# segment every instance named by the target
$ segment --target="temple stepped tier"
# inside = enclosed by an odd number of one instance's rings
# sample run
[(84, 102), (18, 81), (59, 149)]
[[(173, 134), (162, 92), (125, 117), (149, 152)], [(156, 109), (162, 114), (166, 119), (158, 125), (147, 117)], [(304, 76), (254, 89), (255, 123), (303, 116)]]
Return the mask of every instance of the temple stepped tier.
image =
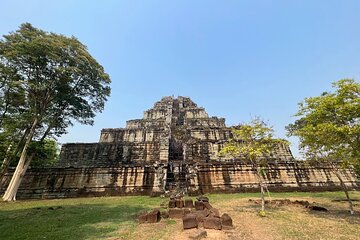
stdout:
[[(154, 104), (154, 107), (144, 112), (143, 119), (127, 120), (125, 128), (106, 128), (101, 131), (99, 143), (71, 143), (62, 145), (58, 167), (49, 169), (32, 169), (28, 171), (20, 188), (19, 196), (24, 198), (49, 197), (65, 197), (97, 195), (159, 194), (176, 189), (192, 194), (215, 192), (257, 191), (258, 186), (253, 167), (244, 163), (243, 159), (230, 159), (219, 156), (219, 152), (227, 141), (232, 137), (231, 129), (225, 125), (225, 118), (209, 117), (205, 109), (196, 105), (189, 97), (165, 97)], [(299, 161), (295, 161), (288, 146), (278, 145), (268, 157), (270, 164), (266, 172), (270, 191), (329, 190), (339, 189), (339, 181), (329, 169), (322, 167), (305, 167)], [(354, 173), (349, 169), (343, 172), (345, 181), (348, 186), (354, 188), (358, 187)], [(2, 191), (10, 179), (11, 173), (0, 185)]]
[[(102, 129), (99, 143), (93, 144), (67, 144), (63, 146), (61, 157), (60, 166), (65, 167), (71, 166), (75, 167), (84, 166), (118, 166), (124, 163), (144, 163), (142, 164), (160, 163), (167, 164), (172, 161), (180, 161), (187, 163), (217, 161), (227, 161), (219, 157), (219, 152), (223, 145), (231, 136), (231, 129), (225, 126), (225, 118), (209, 117), (204, 108), (198, 107), (190, 98), (180, 97), (175, 99), (171, 97), (166, 97), (155, 104), (153, 108), (145, 111), (143, 119), (128, 120), (125, 128)], [(293, 160), (289, 147), (284, 146), (280, 146), (274, 153), (272, 157), (279, 160)]]

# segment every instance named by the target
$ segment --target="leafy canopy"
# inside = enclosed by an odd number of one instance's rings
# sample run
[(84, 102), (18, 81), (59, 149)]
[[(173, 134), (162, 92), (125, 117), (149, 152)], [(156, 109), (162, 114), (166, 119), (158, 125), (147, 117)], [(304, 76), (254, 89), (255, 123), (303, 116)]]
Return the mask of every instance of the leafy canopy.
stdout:
[(305, 98), (303, 102), (299, 103), (299, 110), (295, 116), (299, 117), (294, 123), (287, 126), (288, 136), (298, 136), (300, 140), (299, 146), (303, 153), (308, 159), (332, 161), (336, 162), (340, 161), (344, 163), (358, 163), (360, 158), (360, 84), (352, 79), (344, 79), (333, 83), (334, 92), (324, 92), (321, 96)]
[(248, 124), (243, 124), (232, 128), (232, 132), (233, 136), (231, 140), (221, 149), (220, 154), (225, 155), (230, 155), (234, 157), (238, 157), (243, 158), (250, 161), (254, 164), (261, 165), (266, 165), (267, 161), (267, 157), (271, 155), (274, 150), (278, 148), (279, 144), (289, 144), (286, 140), (274, 138), (274, 132), (273, 128), (259, 118), (255, 118)]
[(6, 120), (18, 119), (26, 123), (21, 128), (28, 128), (36, 117), (38, 121), (37, 135), (49, 128), (57, 135), (64, 133), (67, 126), (72, 125), (72, 119), (84, 124), (92, 124), (95, 113), (103, 110), (105, 101), (110, 94), (110, 78), (104, 71), (103, 67), (89, 54), (86, 47), (74, 37), (67, 37), (63, 35), (46, 32), (36, 28), (26, 22), (16, 31), (4, 36), (0, 43), (0, 95), (5, 97), (0, 102), (0, 109), (2, 116), (0, 128), (5, 129)]
[(30, 148), (30, 152), (34, 154), (33, 160), (31, 162), (30, 166), (33, 167), (47, 167), (52, 166), (57, 163), (59, 155), (58, 153), (59, 151), (58, 147), (57, 142), (51, 139), (46, 139), (43, 141), (35, 141), (31, 143)]

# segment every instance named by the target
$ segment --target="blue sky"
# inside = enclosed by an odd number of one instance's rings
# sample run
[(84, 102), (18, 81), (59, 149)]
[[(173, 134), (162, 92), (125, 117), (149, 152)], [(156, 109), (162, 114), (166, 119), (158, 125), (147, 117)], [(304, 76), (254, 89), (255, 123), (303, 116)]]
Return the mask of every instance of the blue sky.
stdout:
[[(17, 29), (21, 23), (28, 22), (41, 29), (76, 37), (87, 46), (91, 54), (102, 64), (112, 80), (112, 94), (102, 113), (97, 115), (94, 126), (86, 126), (76, 125), (69, 129), (69, 133), (60, 138), (59, 142), (97, 142), (101, 128), (124, 127), (126, 120), (142, 117), (143, 111), (152, 107), (153, 103), (163, 96), (172, 95), (188, 96), (214, 116), (225, 117), (228, 125), (249, 121), (253, 116), (260, 116), (274, 125), (278, 137), (285, 137), (285, 126), (294, 121), (293, 115), (297, 110), (297, 103), (306, 97), (318, 95), (331, 87), (331, 82), (344, 78), (353, 78), (358, 81), (360, 77), (360, 1), (355, 0), (333, 1), (329, 0), (305, 1), (179, 1), (84, 1), (64, 0), (58, 1), (13, 0), (1, 2), (0, 34), (6, 34)], [(298, 156), (296, 139), (292, 137), (292, 151)]]

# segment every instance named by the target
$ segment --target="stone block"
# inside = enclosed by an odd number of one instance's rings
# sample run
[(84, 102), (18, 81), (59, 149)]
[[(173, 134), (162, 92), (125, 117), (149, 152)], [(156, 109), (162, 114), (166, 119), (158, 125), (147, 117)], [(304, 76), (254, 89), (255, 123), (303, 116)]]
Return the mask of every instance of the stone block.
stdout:
[(223, 229), (231, 229), (233, 228), (233, 224), (232, 219), (228, 214), (225, 213), (221, 216), (220, 221), (221, 219), (221, 224)]
[(176, 207), (176, 203), (175, 200), (170, 200), (168, 205), (170, 209), (171, 208), (175, 208)]
[(183, 229), (186, 229), (197, 228), (198, 226), (197, 216), (194, 214), (188, 214), (183, 217)]
[(184, 206), (184, 201), (182, 199), (178, 199), (174, 201), (176, 201), (176, 207), (179, 208), (183, 208)]
[(193, 200), (191, 199), (185, 199), (185, 207), (188, 208), (193, 208), (194, 207)]
[(147, 213), (141, 213), (138, 217), (138, 221), (141, 225), (141, 223), (146, 223), (147, 221)]
[(184, 213), (184, 209), (183, 209), (171, 208), (173, 209), (169, 209), (169, 217), (172, 218), (177, 218), (179, 219), (183, 217)]
[(184, 211), (184, 215), (191, 213), (191, 210), (189, 208), (185, 208), (183, 209)]
[(210, 203), (208, 202), (203, 202), (204, 208), (206, 208), (210, 210), (211, 208), (212, 210), (212, 207)]
[(168, 211), (162, 211), (161, 213), (160, 211), (160, 216), (163, 218), (169, 218), (169, 214)]
[(193, 211), (192, 213), (196, 215), (198, 220), (198, 222), (203, 222), (205, 218), (209, 216), (210, 213), (209, 210), (205, 209), (203, 210)]
[(200, 201), (195, 201), (195, 209), (198, 210), (203, 210), (204, 208), (204, 203)]
[(160, 215), (160, 211), (158, 210), (154, 210), (150, 212), (147, 215), (147, 222), (150, 223), (154, 223), (159, 222), (161, 218)]
[(204, 230), (202, 229), (198, 229), (200, 230), (197, 230), (194, 232), (190, 234), (189, 234), (188, 238), (192, 240), (199, 240), (207, 237), (207, 232)]
[(220, 211), (219, 210), (215, 208), (211, 208), (210, 211), (210, 216), (220, 218)]
[(212, 229), (221, 230), (222, 227), (220, 218), (212, 217), (208, 217), (204, 219), (203, 224), (204, 228), (207, 229)]

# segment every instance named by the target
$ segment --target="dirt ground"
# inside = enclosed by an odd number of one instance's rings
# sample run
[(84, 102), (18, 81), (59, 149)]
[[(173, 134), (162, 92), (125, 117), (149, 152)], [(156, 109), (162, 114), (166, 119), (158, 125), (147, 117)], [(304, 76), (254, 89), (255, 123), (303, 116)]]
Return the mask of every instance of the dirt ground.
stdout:
[[(232, 240), (255, 240), (259, 239), (263, 240), (284, 239), (360, 239), (360, 212), (359, 202), (354, 202), (356, 214), (351, 217), (347, 210), (347, 203), (344, 201), (331, 201), (327, 199), (297, 198), (289, 198), (290, 201), (303, 200), (327, 208), (328, 212), (322, 212), (312, 211), (302, 205), (290, 204), (281, 205), (271, 204), (267, 206), (267, 212), (266, 217), (262, 217), (258, 216), (259, 205), (253, 201), (249, 201), (249, 199), (238, 199), (218, 200), (212, 203), (213, 207), (218, 208), (221, 213), (227, 213), (232, 217), (235, 228), (231, 230), (222, 231), (218, 230), (205, 229), (207, 233), (206, 239), (217, 240), (227, 239)], [(160, 223), (152, 224), (141, 224), (131, 233), (124, 235), (124, 230), (119, 234), (125, 236), (117, 239), (158, 239), (169, 240), (176, 239), (180, 240), (187, 239), (198, 229), (186, 230), (182, 230), (182, 223), (180, 219), (176, 220), (163, 219)]]

